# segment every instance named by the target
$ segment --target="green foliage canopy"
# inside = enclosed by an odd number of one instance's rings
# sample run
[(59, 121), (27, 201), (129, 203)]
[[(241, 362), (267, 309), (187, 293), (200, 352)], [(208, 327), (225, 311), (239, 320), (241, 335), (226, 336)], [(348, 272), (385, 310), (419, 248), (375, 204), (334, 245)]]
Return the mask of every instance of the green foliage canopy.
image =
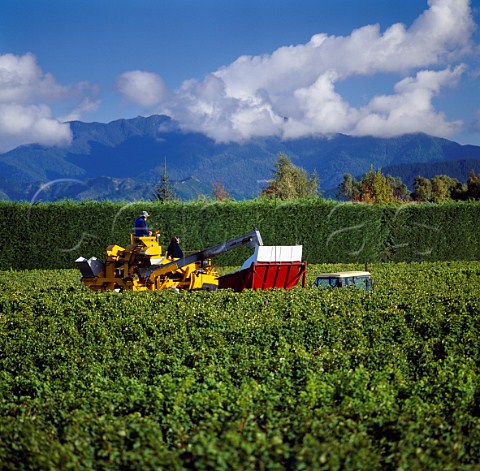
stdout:
[(315, 197), (319, 196), (319, 180), (316, 171), (309, 175), (303, 168), (296, 167), (285, 154), (280, 153), (278, 160), (275, 165), (274, 179), (270, 180), (267, 188), (263, 190), (262, 195), (272, 198), (273, 197), (278, 198), (283, 200)]
[(413, 200), (421, 202), (443, 202), (451, 200), (468, 199), (469, 197), (468, 192), (457, 179), (452, 178), (446, 175), (437, 175), (429, 179), (417, 176), (414, 181), (414, 193), (411, 195)]
[[(158, 292), (93, 293), (81, 285), (75, 270), (0, 271), (0, 460), (3, 470), (34, 469), (195, 469), (199, 470), (314, 469), (373, 470), (396, 469), (477, 469), (480, 461), (480, 340), (480, 270), (477, 262), (451, 262), (445, 263), (373, 264), (370, 268), (376, 282), (374, 291), (302, 289), (236, 293), (225, 291), (192, 293)], [(310, 265), (310, 274), (359, 267), (350, 265)]]
[(338, 187), (337, 192), (339, 199), (366, 203), (371, 204), (375, 203), (380, 204), (386, 204), (403, 201), (408, 197), (408, 190), (399, 177), (385, 176), (379, 168), (376, 172), (371, 165), (369, 171), (358, 181), (349, 173), (344, 174), (343, 180)]

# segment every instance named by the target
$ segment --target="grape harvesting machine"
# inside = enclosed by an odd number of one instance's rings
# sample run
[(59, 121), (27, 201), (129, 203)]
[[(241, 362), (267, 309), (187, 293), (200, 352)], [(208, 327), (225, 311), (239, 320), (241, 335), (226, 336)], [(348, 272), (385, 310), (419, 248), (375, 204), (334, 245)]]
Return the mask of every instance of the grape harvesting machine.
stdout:
[[(136, 291), (173, 289), (198, 290), (212, 290), (230, 288), (237, 292), (246, 289), (294, 288), (301, 279), (304, 287), (306, 278), (306, 262), (301, 262), (302, 246), (264, 246), (259, 230), (255, 227), (252, 232), (176, 259), (171, 259), (162, 255), (162, 248), (159, 242), (159, 236), (138, 237), (130, 234), (130, 243), (124, 248), (118, 245), (111, 245), (106, 248), (105, 263), (95, 257), (88, 259), (80, 257), (74, 262), (82, 275), (81, 281), (92, 290), (98, 291), (117, 290), (115, 291), (132, 290)], [(220, 277), (215, 267), (211, 262), (211, 258), (245, 245), (254, 250), (253, 255), (246, 260), (240, 270)]]

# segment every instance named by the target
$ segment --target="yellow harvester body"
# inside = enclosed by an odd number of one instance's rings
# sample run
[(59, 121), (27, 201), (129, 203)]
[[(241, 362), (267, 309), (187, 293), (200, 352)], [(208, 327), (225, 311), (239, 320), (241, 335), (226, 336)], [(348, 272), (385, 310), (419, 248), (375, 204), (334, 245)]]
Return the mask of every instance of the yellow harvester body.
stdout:
[(153, 290), (160, 290), (172, 288), (193, 290), (202, 289), (216, 289), (218, 285), (218, 274), (208, 260), (201, 260), (185, 264), (180, 263), (180, 259), (168, 259), (162, 255), (162, 248), (156, 236), (148, 237), (137, 237), (131, 233), (130, 242), (125, 248), (118, 245), (107, 246), (105, 263), (100, 262), (94, 258), (87, 260), (81, 257), (75, 262), (83, 274), (81, 281), (89, 288), (96, 291), (117, 290), (132, 290), (136, 291)]
[(120, 291), (127, 290), (141, 291), (148, 290), (162, 290), (172, 288), (192, 290), (214, 290), (218, 288), (218, 274), (210, 262), (210, 258), (243, 245), (247, 245), (252, 248), (263, 244), (259, 231), (255, 228), (250, 233), (178, 259), (168, 259), (162, 255), (162, 249), (157, 237), (137, 237), (131, 233), (130, 244), (124, 248), (117, 245), (107, 246), (105, 263), (93, 257), (88, 260), (80, 256), (75, 262), (82, 274), (81, 281), (91, 289), (97, 291), (116, 290)]

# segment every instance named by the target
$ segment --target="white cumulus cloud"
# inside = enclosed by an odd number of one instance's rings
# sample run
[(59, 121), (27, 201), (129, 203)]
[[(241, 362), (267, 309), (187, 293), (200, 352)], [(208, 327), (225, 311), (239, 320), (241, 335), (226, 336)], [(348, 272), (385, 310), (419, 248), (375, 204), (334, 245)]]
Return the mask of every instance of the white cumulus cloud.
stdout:
[(156, 74), (149, 72), (139, 71), (137, 70), (125, 72), (118, 78), (116, 84), (118, 91), (124, 95), (128, 100), (141, 105), (146, 108), (150, 108), (162, 102), (166, 96), (167, 90), (164, 82), (162, 78)]
[(407, 133), (422, 132), (433, 135), (450, 136), (457, 132), (462, 125), (462, 121), (448, 121), (443, 113), (436, 112), (432, 104), (432, 99), (444, 86), (454, 86), (463, 72), (465, 67), (461, 65), (452, 70), (448, 69), (437, 71), (424, 70), (417, 73), (415, 77), (407, 77), (395, 85), (395, 95), (375, 97), (364, 109), (360, 110), (359, 117), (352, 134), (357, 135), (372, 135), (393, 136)]
[(11, 54), (0, 55), (0, 103), (23, 103), (39, 99), (58, 99), (66, 96), (67, 92), (67, 88), (57, 84), (51, 74), (44, 74), (38, 65), (35, 57), (32, 53), (28, 53), (22, 56), (18, 56)]
[[(167, 97), (162, 87), (149, 98), (136, 85), (144, 80), (151, 84), (150, 89), (155, 90), (155, 82), (164, 83), (158, 75), (137, 71), (125, 82), (129, 85), (124, 92), (127, 97), (149, 107), (157, 105), (154, 111), (167, 114), (179, 121), (185, 129), (203, 132), (219, 141), (240, 140), (258, 136), (276, 135), (285, 138), (328, 134), (338, 132), (357, 135), (391, 136), (411, 132), (425, 132), (446, 137), (451, 135), (463, 124), (457, 121), (449, 121), (448, 117), (434, 107), (434, 98), (442, 93), (444, 87), (455, 86), (466, 69), (461, 59), (472, 52), (472, 37), (475, 27), (469, 0), (429, 0), (427, 9), (409, 26), (399, 23), (392, 25), (382, 32), (379, 25), (369, 25), (358, 28), (347, 36), (334, 36), (321, 33), (314, 35), (307, 43), (282, 47), (268, 55), (239, 57), (236, 61), (209, 74), (202, 80), (189, 80)], [(367, 105), (360, 108), (351, 105), (338, 89), (338, 84), (347, 80), (350, 85), (357, 77), (378, 75), (391, 80), (392, 95), (371, 96)]]
[(44, 73), (37, 63), (36, 57), (31, 52), (20, 56), (9, 54), (0, 55), (0, 152), (4, 152), (22, 144), (39, 143), (45, 145), (65, 145), (69, 143), (72, 137), (69, 125), (64, 122), (68, 119), (55, 117), (51, 107), (51, 103), (64, 103), (69, 106), (74, 101), (73, 109), (66, 116), (78, 119), (83, 111), (96, 109), (98, 105), (97, 95), (99, 91), (97, 87), (86, 82), (82, 82), (69, 86), (58, 84), (52, 74)]
[(33, 143), (39, 143), (45, 145), (65, 145), (70, 143), (72, 137), (69, 125), (61, 122), (52, 117), (52, 113), (49, 107), (44, 105), (26, 105), (7, 103), (0, 103), (0, 150), (8, 150), (22, 144)]

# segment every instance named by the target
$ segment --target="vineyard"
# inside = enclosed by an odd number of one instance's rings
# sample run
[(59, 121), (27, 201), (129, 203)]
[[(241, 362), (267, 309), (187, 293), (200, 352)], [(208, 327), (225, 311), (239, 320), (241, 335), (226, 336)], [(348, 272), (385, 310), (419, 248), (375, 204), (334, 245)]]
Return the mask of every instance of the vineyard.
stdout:
[(316, 273), (343, 268), (358, 269), (360, 265), (308, 265), (308, 288), (235, 293), (228, 290), (213, 292), (90, 292), (80, 283), (77, 270), (0, 271), (0, 461), (2, 469), (230, 469), (234, 470), (393, 469), (478, 469), (480, 455), (480, 262), (471, 261), (414, 263), (375, 263), (369, 266), (376, 283), (373, 292), (354, 289), (322, 290), (311, 286)]

